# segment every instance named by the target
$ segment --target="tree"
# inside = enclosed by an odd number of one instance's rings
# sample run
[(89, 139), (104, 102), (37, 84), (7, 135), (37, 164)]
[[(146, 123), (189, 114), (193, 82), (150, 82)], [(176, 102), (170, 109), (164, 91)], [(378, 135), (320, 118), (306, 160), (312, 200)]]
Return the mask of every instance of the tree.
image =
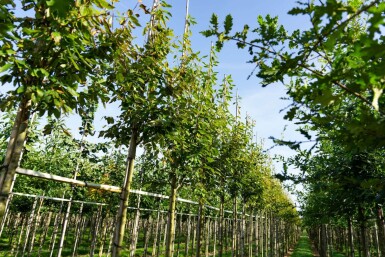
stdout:
[(109, 44), (105, 42), (109, 35), (103, 32), (103, 26), (109, 27), (104, 9), (112, 7), (105, 1), (89, 1), (85, 3), (81, 1), (72, 1), (68, 2), (56, 1), (49, 3), (45, 1), (29, 1), (22, 1), (21, 9), (33, 13), (33, 17), (27, 16), (15, 17), (7, 7), (13, 2), (6, 0), (6, 5), (1, 7), (1, 15), (5, 16), (8, 25), (6, 32), (1, 34), (1, 53), (0, 62), (1, 84), (11, 83), (14, 87), (1, 97), (0, 110), (7, 110), (19, 104), (17, 114), (9, 141), (0, 176), (0, 220), (3, 217), (12, 181), (19, 163), (28, 129), (28, 124), (31, 113), (54, 115), (59, 118), (62, 113), (68, 113), (89, 102), (106, 101), (107, 92), (103, 87), (103, 67), (108, 58)]

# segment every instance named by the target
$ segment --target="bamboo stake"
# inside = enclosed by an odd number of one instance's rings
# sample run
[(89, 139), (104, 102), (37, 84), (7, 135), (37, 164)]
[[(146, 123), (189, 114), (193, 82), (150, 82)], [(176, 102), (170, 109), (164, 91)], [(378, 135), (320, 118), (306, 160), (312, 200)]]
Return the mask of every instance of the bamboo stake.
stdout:
[(41, 256), (41, 252), (44, 244), (46, 240), (46, 238), (49, 228), (50, 223), (52, 216), (52, 212), (48, 212), (48, 216), (47, 216), (45, 221), (44, 224), (44, 228), (43, 232), (40, 237), (40, 241), (39, 245), (38, 256), (39, 257)]
[(83, 208), (84, 204), (82, 203), (81, 203), (78, 215), (78, 218), (76, 220), (75, 235), (75, 239), (73, 248), (72, 253), (72, 257), (78, 256), (77, 255), (77, 250), (79, 242), (80, 232), (81, 224), (82, 220), (82, 216)]
[(16, 249), (16, 253), (13, 255), (14, 249), (11, 250), (11, 256), (14, 256), (17, 257), (19, 250), (22, 238), (23, 232), (25, 227), (28, 223), (28, 218), (27, 220), (24, 214), (23, 216), (22, 225), (19, 236), (17, 243)]
[(24, 256), (26, 250), (29, 242), (29, 238), (32, 224), (34, 219), (34, 216), (37, 204), (38, 199), (36, 197), (32, 207), (32, 210), (29, 217), (27, 224), (26, 233), (25, 231), (24, 246), (22, 252), (22, 256)]
[(39, 199), (39, 203), (35, 220), (34, 228), (33, 229), (32, 236), (30, 242), (30, 246), (28, 252), (28, 256), (30, 256), (30, 254), (32, 251), (34, 244), (35, 239), (36, 231), (37, 228), (41, 217), (40, 213), (43, 202), (44, 199), (41, 196)]
[[(54, 224), (53, 223), (54, 228), (52, 233), (51, 240), (50, 253), (50, 257), (54, 256), (53, 255), (53, 252), (55, 245), (56, 238), (59, 224), (60, 222), (60, 214), (61, 214), (64, 202), (61, 202), (60, 208), (59, 211), (55, 217)], [(62, 199), (63, 197), (64, 199), (65, 194), (64, 192)]]
[(93, 257), (96, 245), (98, 233), (99, 232), (99, 228), (102, 217), (101, 218), (102, 212), (102, 206), (98, 206), (97, 217), (96, 215), (95, 223), (92, 230), (91, 248), (90, 251), (90, 257)]
[(143, 257), (146, 257), (147, 255), (148, 246), (149, 242), (152, 232), (153, 228), (153, 224), (151, 216), (146, 220), (146, 224), (144, 226), (144, 246)]

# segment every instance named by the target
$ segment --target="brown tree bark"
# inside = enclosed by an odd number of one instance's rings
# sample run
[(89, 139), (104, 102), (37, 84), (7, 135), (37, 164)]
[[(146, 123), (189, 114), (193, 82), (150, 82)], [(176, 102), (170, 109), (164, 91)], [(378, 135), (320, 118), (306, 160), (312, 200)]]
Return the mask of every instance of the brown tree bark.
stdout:
[(0, 169), (0, 224), (1, 224), (5, 215), (7, 207), (9, 196), (11, 192), (12, 186), (12, 182), (14, 179), (16, 172), (16, 170), (19, 165), (27, 134), (28, 128), (28, 123), (30, 118), (31, 100), (27, 98), (21, 101), (17, 114), (9, 142), (7, 148), (6, 156), (5, 157), (4, 162)]
[(120, 202), (115, 229), (112, 250), (112, 257), (119, 257), (123, 246), (123, 240), (125, 232), (125, 229), (127, 221), (127, 210), (129, 201), (129, 197), (132, 180), (134, 171), (136, 152), (137, 147), (138, 133), (137, 129), (133, 128), (131, 136), (129, 150), (127, 158), (126, 172), (125, 179), (122, 191), (120, 198)]

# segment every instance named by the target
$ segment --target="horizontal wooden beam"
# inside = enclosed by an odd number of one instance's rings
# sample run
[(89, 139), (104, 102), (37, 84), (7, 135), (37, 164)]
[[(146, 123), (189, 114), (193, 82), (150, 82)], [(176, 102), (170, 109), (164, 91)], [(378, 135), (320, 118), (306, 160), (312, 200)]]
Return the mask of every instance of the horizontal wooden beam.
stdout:
[[(92, 183), (93, 182), (87, 182), (69, 178), (51, 174), (22, 168), (19, 167), (15, 170), (18, 174), (30, 176), (45, 179), (59, 182), (66, 183), (76, 186), (87, 187), (116, 193), (120, 193), (122, 190), (120, 187), (108, 185)], [(133, 189), (129, 192), (136, 194), (155, 197), (163, 199), (169, 199), (169, 196), (138, 190)], [(177, 198), (177, 202), (183, 202), (198, 205), (198, 202), (193, 201), (181, 198)], [(213, 207), (214, 206), (205, 205), (206, 208), (208, 208), (219, 211), (219, 208)], [(234, 213), (231, 211), (225, 210), (226, 213)]]
[(77, 186), (86, 187), (112, 192), (119, 193), (123, 190), (119, 187), (108, 185), (98, 184), (90, 182), (87, 182), (69, 178), (51, 174), (40, 172), (22, 168), (18, 167), (15, 171), (19, 174), (50, 180), (51, 180), (59, 182), (66, 183)]

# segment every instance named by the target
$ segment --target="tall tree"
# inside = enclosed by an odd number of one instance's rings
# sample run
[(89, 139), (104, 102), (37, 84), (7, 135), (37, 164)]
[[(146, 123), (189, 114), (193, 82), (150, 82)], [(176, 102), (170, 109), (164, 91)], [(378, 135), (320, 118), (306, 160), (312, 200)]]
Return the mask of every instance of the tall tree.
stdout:
[[(14, 87), (1, 97), (0, 110), (10, 109), (15, 103), (19, 104), (17, 114), (8, 145), (4, 163), (1, 168), (0, 179), (0, 219), (2, 219), (5, 211), (7, 199), (10, 192), (12, 181), (15, 175), (15, 171), (19, 164), (20, 158), (27, 132), (31, 113), (54, 115), (58, 117), (63, 113), (68, 113), (82, 105), (86, 105), (90, 99), (94, 102), (100, 99), (105, 102), (107, 93), (103, 86), (103, 67), (108, 58), (108, 43), (103, 44), (103, 50), (100, 49), (100, 43), (105, 43), (108, 36), (103, 30), (102, 26), (108, 25), (106, 15), (103, 9), (111, 7), (107, 1), (72, 1), (68, 2), (56, 1), (50, 2), (29, 0), (21, 2), (21, 9), (33, 15), (22, 14), (18, 16), (12, 15), (6, 5), (1, 7), (2, 13), (11, 18), (6, 21), (12, 22), (8, 34), (1, 33), (1, 45), (2, 51), (0, 62), (1, 84), (11, 83)], [(9, 39), (12, 34), (12, 40)]]

